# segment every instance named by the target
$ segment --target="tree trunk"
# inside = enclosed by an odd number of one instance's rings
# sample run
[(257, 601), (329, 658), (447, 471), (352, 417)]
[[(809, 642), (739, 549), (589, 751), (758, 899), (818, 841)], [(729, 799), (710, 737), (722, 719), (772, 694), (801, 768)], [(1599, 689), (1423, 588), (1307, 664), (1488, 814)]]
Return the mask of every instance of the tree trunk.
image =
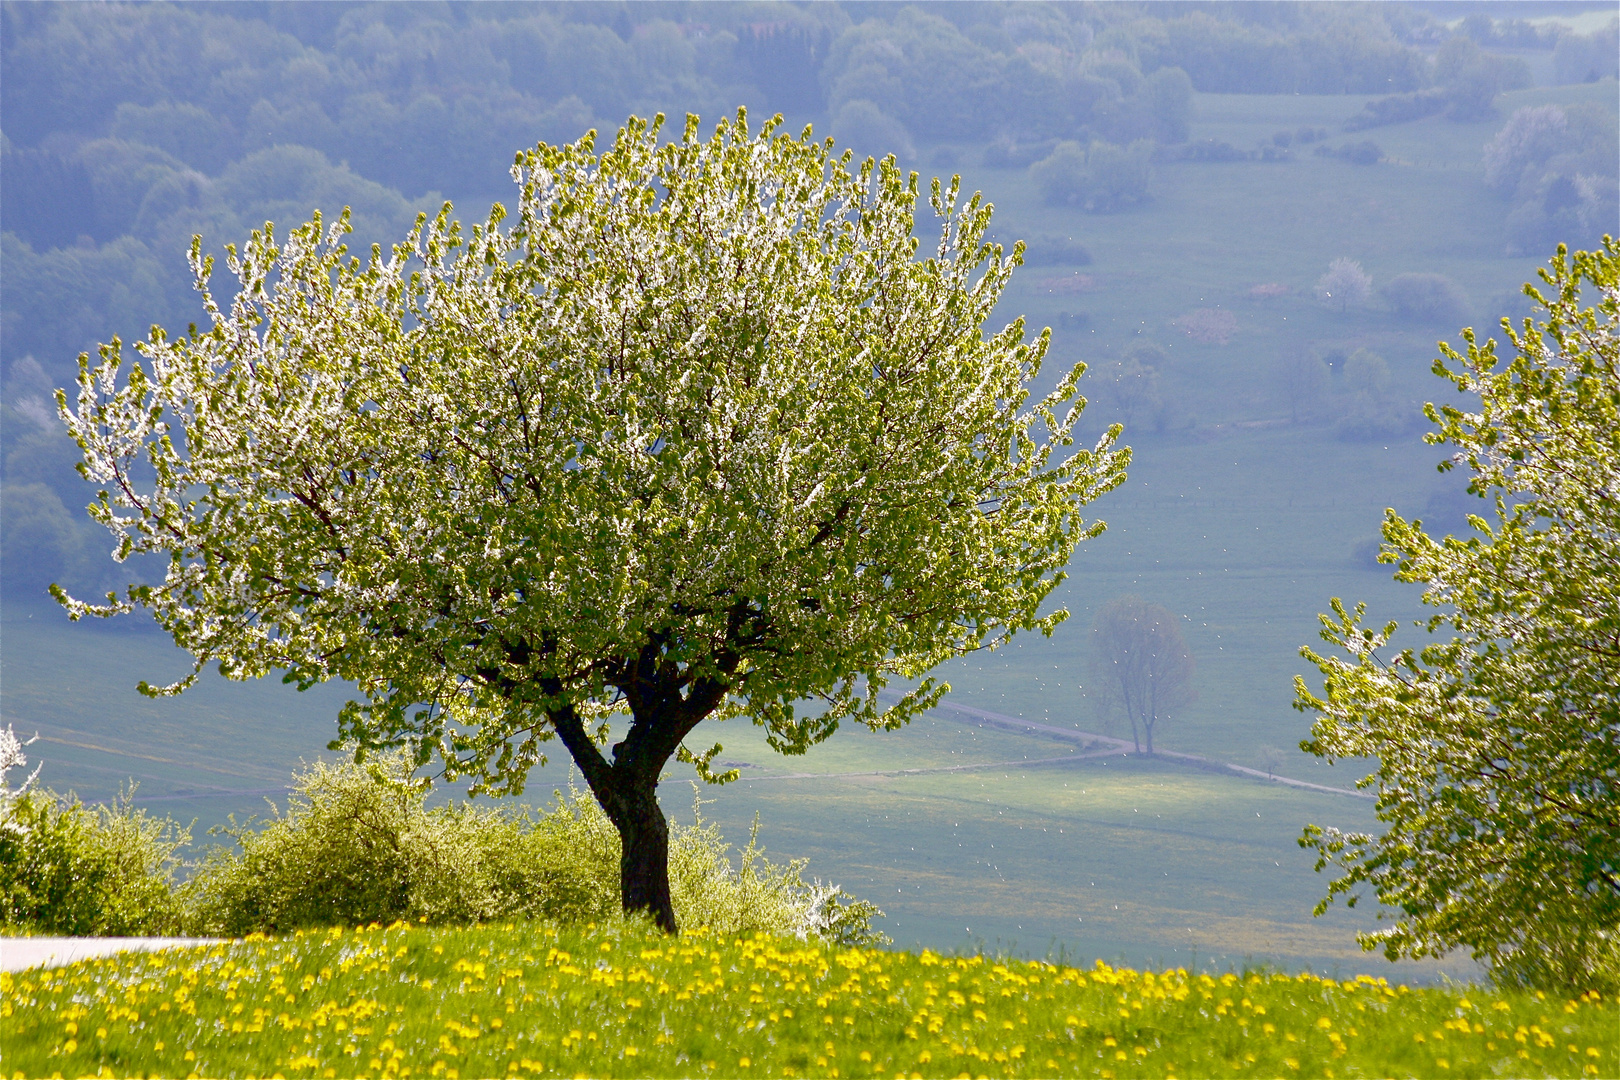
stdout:
[[(651, 678), (628, 693), (634, 718), (625, 739), (612, 748), (612, 761), (603, 755), (572, 705), (564, 703), (548, 711), (554, 729), (581, 771), (595, 798), (617, 830), (621, 843), (620, 877), (622, 910), (627, 914), (647, 913), (664, 932), (679, 933), (671, 900), (668, 869), (669, 827), (657, 800), (657, 784), (664, 767), (685, 736), (723, 700), (729, 684), (714, 680), (698, 680), (683, 698), (679, 681), (661, 687)], [(562, 685), (555, 679), (541, 682), (544, 693), (562, 698)], [(649, 645), (654, 661), (658, 651)]]
[(646, 913), (667, 933), (677, 933), (668, 874), (669, 835), (667, 821), (658, 804), (656, 794), (657, 770), (643, 776), (639, 770), (626, 778), (618, 787), (616, 805), (608, 814), (619, 834), (621, 842), (620, 879), (622, 908), (626, 914)]
[(1123, 696), (1127, 714), (1132, 730), (1134, 748), (1137, 755), (1142, 752), (1141, 742), (1138, 730), (1138, 723), (1137, 710), (1132, 700), (1131, 689), (1127, 684), (1124, 688)]

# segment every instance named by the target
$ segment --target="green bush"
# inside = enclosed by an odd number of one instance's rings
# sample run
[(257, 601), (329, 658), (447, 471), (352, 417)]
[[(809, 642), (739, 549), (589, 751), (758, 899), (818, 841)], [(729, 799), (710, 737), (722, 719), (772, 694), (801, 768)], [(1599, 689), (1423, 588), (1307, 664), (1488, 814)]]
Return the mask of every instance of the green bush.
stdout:
[[(181, 894), (193, 932), (233, 935), (401, 920), (443, 925), (525, 917), (571, 924), (612, 919), (619, 913), (619, 838), (595, 800), (572, 790), (544, 812), (495, 810), (459, 804), (428, 808), (426, 786), (411, 779), (411, 766), (400, 756), (367, 763), (316, 764), (299, 775), (287, 810), (258, 829), (252, 821), (223, 829), (236, 845), (213, 849)], [(803, 881), (804, 861), (771, 864), (757, 845), (757, 827), (735, 867), (717, 827), (695, 813), (694, 825), (672, 827), (670, 861), (672, 896), (679, 924), (727, 933), (762, 930), (853, 944), (877, 943), (870, 921), (882, 912), (834, 887)]]
[(254, 820), (221, 829), (236, 845), (212, 849), (182, 891), (191, 927), (198, 932), (237, 935), (255, 931), (284, 932), (307, 927), (362, 924), (407, 919), (437, 924), (480, 921), (503, 913), (497, 849), (518, 839), (516, 828), (494, 811), (456, 805), (432, 811), (425, 808), (425, 791), (393, 760), (365, 765), (318, 763), (298, 776), (287, 810), (256, 829)]
[(173, 933), (181, 928), (182, 914), (173, 886), (177, 850), (190, 841), (189, 832), (168, 819), (156, 820), (132, 806), (130, 789), (108, 806), (85, 807), (74, 797), (33, 790), (6, 799), (0, 825), (0, 924), (12, 932), (78, 936), (147, 935)]
[(1472, 316), (1472, 305), (1467, 295), (1456, 282), (1443, 275), (1434, 273), (1403, 273), (1393, 278), (1378, 290), (1400, 318), (1415, 322), (1454, 325), (1467, 321)]
[[(287, 810), (259, 826), (252, 820), (220, 830), (235, 843), (212, 847), (185, 885), (175, 886), (179, 850), (190, 843), (190, 831), (133, 807), (133, 787), (107, 806), (91, 807), (32, 787), (33, 776), (13, 790), (5, 784), (5, 772), (26, 765), (21, 744), (9, 728), (0, 731), (0, 927), (9, 932), (96, 936), (190, 933), (230, 935), (403, 920), (440, 925), (519, 917), (572, 925), (619, 917), (619, 836), (591, 797), (573, 790), (545, 811), (487, 809), (460, 803), (428, 808), (426, 787), (401, 755), (366, 763), (318, 763), (299, 774)], [(805, 860), (773, 864), (758, 844), (758, 820), (735, 866), (716, 824), (704, 821), (698, 801), (692, 826), (673, 825), (669, 852), (672, 896), (679, 924), (727, 935), (759, 931), (866, 947), (887, 942), (870, 924), (883, 912), (831, 885), (804, 881)]]
[(167, 819), (158, 822), (132, 806), (133, 787), (120, 793), (111, 805), (86, 809), (76, 798), (33, 789), (38, 768), (14, 789), (7, 782), (7, 773), (27, 767), (23, 746), (9, 724), (0, 734), (0, 928), (9, 933), (81, 935), (161, 934), (179, 928), (181, 912), (172, 886), (177, 850), (189, 842), (189, 832)]
[(1086, 146), (1072, 140), (1058, 143), (1050, 156), (1030, 167), (1030, 174), (1049, 205), (1077, 205), (1094, 212), (1109, 212), (1147, 200), (1153, 176), (1152, 168), (1153, 146), (1146, 140), (1138, 140), (1125, 147), (1097, 140)]

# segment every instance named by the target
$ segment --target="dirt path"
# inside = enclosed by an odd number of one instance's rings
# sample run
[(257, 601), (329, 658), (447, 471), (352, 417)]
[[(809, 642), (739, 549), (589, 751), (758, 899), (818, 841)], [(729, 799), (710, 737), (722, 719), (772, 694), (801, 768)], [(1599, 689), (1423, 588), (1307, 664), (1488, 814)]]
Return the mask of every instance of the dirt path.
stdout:
[(0, 937), (0, 971), (18, 972), (38, 967), (58, 967), (84, 960), (104, 957), (127, 951), (156, 951), (175, 948), (186, 948), (227, 943), (228, 939), (200, 938), (122, 937), (91, 938), (51, 937)]
[[(944, 701), (935, 708), (956, 713), (982, 726), (1038, 735), (1080, 746), (1083, 752), (1051, 757), (931, 767), (830, 773), (807, 772), (767, 774), (739, 777), (739, 782), (764, 782), (808, 779), (897, 777), (1060, 764), (1096, 758), (1133, 755), (1136, 751), (1133, 742), (1096, 733), (1051, 725)], [(1156, 750), (1154, 758), (1211, 771), (1226, 772), (1304, 790), (1363, 799), (1377, 799), (1371, 793), (1299, 780), (1193, 754)]]

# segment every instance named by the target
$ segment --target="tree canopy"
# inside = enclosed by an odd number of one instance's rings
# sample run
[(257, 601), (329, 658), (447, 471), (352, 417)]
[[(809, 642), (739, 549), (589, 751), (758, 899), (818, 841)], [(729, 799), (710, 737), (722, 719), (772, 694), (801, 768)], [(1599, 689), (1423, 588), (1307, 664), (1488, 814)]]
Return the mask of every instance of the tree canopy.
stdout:
[(1103, 708), (1123, 711), (1129, 721), (1136, 751), (1152, 756), (1156, 725), (1197, 699), (1193, 679), (1197, 668), (1174, 613), (1162, 605), (1148, 602), (1131, 593), (1112, 599), (1098, 611), (1094, 621), (1090, 669)]
[(1517, 355), (1505, 362), (1466, 329), (1466, 356), (1444, 345), (1434, 368), (1479, 407), (1425, 407), (1438, 429), (1427, 440), (1455, 448), (1442, 468), (1466, 467), (1483, 513), (1471, 516), (1472, 536), (1433, 538), (1418, 522), (1387, 511), (1381, 561), (1398, 563), (1397, 580), (1425, 584), (1424, 601), (1440, 610), (1424, 624), (1431, 634), (1449, 626), (1452, 637), (1384, 656), (1396, 626), (1362, 627), (1363, 604), (1350, 611), (1336, 598), (1321, 635), (1348, 658), (1302, 650), (1326, 678), (1321, 697), (1297, 680), (1297, 708), (1318, 714), (1305, 750), (1326, 758), (1377, 758), (1377, 768), (1360, 783), (1377, 790), (1381, 836), (1309, 827), (1300, 843), (1318, 852), (1317, 869), (1342, 868), (1317, 912), (1342, 895), (1353, 906), (1363, 885), (1392, 910), (1393, 923), (1360, 939), (1394, 959), (1468, 948), (1501, 982), (1537, 986), (1613, 986), (1620, 981), (1620, 586), (1620, 286), (1620, 253), (1607, 237), (1602, 251), (1559, 254), (1542, 276), (1547, 292), (1525, 287), (1546, 319), (1502, 326)]
[[(521, 191), (511, 223), (501, 206), (468, 232), (444, 209), (389, 253), (355, 259), (342, 244), (347, 222), (312, 221), (279, 241), (269, 225), (226, 258), (238, 292), (223, 305), (209, 288), (213, 264), (194, 240), (191, 259), (211, 322), (178, 338), (155, 326), (127, 367), (118, 340), (82, 361), (77, 404), (58, 400), (99, 494), (91, 513), (119, 536), (120, 552), (166, 555), (167, 578), (95, 607), (55, 591), (74, 617), (147, 607), (181, 647), (239, 680), (279, 670), (301, 686), (345, 678), (366, 695), (341, 713), (341, 733), (364, 753), (398, 745), (491, 793), (518, 792), (550, 739), (559, 738), (621, 834), (623, 903), (673, 928), (667, 881), (667, 828), (654, 789), (670, 756), (692, 761), (705, 778), (718, 746), (693, 754), (684, 741), (702, 719), (747, 716), (781, 753), (801, 753), (847, 720), (890, 729), (936, 701), (946, 688), (925, 676), (936, 663), (1028, 630), (1050, 631), (1066, 612), (1039, 612), (1077, 542), (1101, 531), (1079, 508), (1123, 480), (1128, 456), (1113, 427), (1097, 446), (1063, 455), (1081, 407), (1078, 364), (1032, 400), (1049, 336), (1026, 343), (1021, 319), (988, 336), (982, 330), (1021, 256), (984, 242), (991, 206), (935, 180), (928, 196), (940, 239), (925, 259), (912, 232), (919, 187), (888, 159), (859, 166), (811, 137), (749, 130), (742, 114), (704, 139), (690, 116), (683, 137), (660, 144), (660, 123), (632, 120), (600, 154), (593, 138), (524, 152), (512, 169)], [(894, 677), (919, 681), (886, 710), (876, 694)], [(614, 715), (629, 714), (624, 738), (603, 754)]]

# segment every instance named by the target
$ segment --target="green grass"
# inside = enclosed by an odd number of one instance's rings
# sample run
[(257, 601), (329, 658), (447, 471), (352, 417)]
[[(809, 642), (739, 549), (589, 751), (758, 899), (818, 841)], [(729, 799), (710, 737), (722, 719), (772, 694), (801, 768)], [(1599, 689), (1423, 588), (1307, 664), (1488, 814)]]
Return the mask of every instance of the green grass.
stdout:
[[(1375, 925), (1371, 904), (1313, 919), (1309, 911), (1327, 887), (1295, 842), (1305, 821), (1357, 830), (1375, 826), (1369, 801), (1296, 790), (1163, 762), (1114, 759), (889, 776), (836, 775), (860, 770), (947, 767), (1000, 752), (1005, 760), (1062, 753), (1060, 746), (932, 718), (895, 735), (851, 733), (804, 761), (774, 760), (748, 729), (720, 730), (729, 760), (760, 763), (703, 811), (734, 836), (757, 810), (766, 824), (761, 837), (773, 850), (808, 857), (814, 874), (826, 875), (889, 913), (878, 925), (904, 947), (993, 947), (1037, 956), (1056, 948), (1122, 962), (1220, 970), (1262, 960), (1346, 977), (1363, 972), (1410, 980), (1475, 977), (1479, 971), (1465, 955), (1395, 965), (1358, 949), (1354, 935)], [(826, 770), (823, 779), (772, 779), (762, 774), (806, 770)]]
[(1620, 1068), (1616, 1008), (1587, 994), (1569, 1002), (1462, 986), (1413, 990), (1365, 978), (1344, 982), (1269, 972), (1215, 977), (984, 957), (833, 949), (782, 938), (716, 939), (700, 931), (671, 939), (634, 924), (580, 930), (533, 925), (444, 930), (401, 927), (317, 933), (162, 954), (132, 954), (50, 970), (0, 975), (5, 1073), (19, 1077), (98, 1075), (343, 1077), (624, 1076), (1442, 1076), (1613, 1076)]

